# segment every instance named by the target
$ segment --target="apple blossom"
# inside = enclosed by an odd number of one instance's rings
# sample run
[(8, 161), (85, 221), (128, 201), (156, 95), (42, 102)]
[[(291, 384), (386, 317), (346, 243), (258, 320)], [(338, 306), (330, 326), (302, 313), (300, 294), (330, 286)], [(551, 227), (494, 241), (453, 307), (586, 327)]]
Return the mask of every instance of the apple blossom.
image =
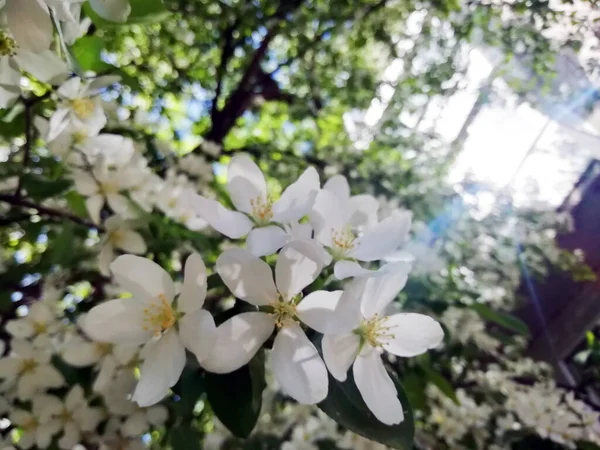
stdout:
[(99, 255), (99, 264), (100, 272), (105, 275), (110, 275), (109, 265), (115, 259), (115, 248), (127, 253), (140, 255), (145, 253), (147, 249), (146, 243), (141, 235), (137, 232), (132, 230), (131, 224), (123, 220), (118, 216), (113, 216), (105, 221), (105, 233), (100, 243), (101, 249)]
[(111, 300), (93, 308), (84, 320), (83, 329), (93, 339), (100, 342), (114, 343), (145, 344), (140, 355), (144, 361), (139, 382), (132, 397), (141, 406), (147, 406), (158, 402), (168, 393), (168, 389), (177, 382), (186, 362), (185, 347), (193, 352), (201, 363), (207, 357), (215, 338), (214, 320), (208, 311), (202, 309), (207, 290), (205, 265), (199, 255), (193, 253), (186, 261), (183, 287), (175, 306), (173, 302), (175, 295), (175, 286), (167, 272), (155, 263), (147, 259), (131, 255), (120, 256), (110, 266), (113, 275), (121, 286), (133, 294), (132, 298)]
[(342, 210), (350, 210), (349, 224), (355, 229), (367, 228), (376, 224), (378, 220), (377, 217), (379, 206), (379, 202), (373, 196), (366, 194), (351, 196), (350, 187), (346, 178), (342, 175), (335, 175), (329, 179), (323, 186), (323, 190), (329, 191), (335, 194), (341, 204)]
[(296, 310), (301, 301), (301, 291), (318, 277), (322, 269), (321, 256), (310, 243), (303, 241), (291, 241), (280, 251), (275, 268), (275, 283), (270, 266), (244, 249), (232, 249), (224, 251), (216, 262), (216, 269), (226, 285), (235, 296), (265, 310), (238, 314), (218, 326), (216, 343), (210, 357), (200, 363), (207, 371), (225, 373), (233, 371), (247, 363), (277, 327), (277, 332), (271, 354), (275, 378), (285, 392), (300, 403), (308, 404), (317, 403), (325, 398), (328, 388), (328, 381), (326, 368), (316, 349), (300, 326)]

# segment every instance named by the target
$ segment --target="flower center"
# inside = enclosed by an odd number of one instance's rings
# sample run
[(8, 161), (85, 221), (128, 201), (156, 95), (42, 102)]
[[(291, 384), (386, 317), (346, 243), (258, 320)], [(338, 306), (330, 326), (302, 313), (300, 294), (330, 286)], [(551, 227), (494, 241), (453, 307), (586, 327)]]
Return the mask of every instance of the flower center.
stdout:
[(97, 352), (100, 356), (104, 356), (109, 354), (112, 352), (113, 346), (112, 344), (108, 343), (95, 342), (95, 348)]
[(84, 143), (87, 140), (88, 136), (86, 132), (84, 131), (77, 131), (72, 134), (73, 143), (76, 145), (80, 145)]
[(115, 230), (111, 232), (110, 231), (108, 239), (114, 246), (118, 246), (123, 242), (125, 234), (124, 231), (120, 230)]
[(252, 209), (251, 215), (259, 225), (265, 225), (269, 223), (273, 216), (272, 207), (274, 202), (272, 198), (268, 196), (266, 199), (260, 196), (255, 199), (252, 199), (250, 202)]
[(73, 420), (73, 416), (71, 412), (66, 408), (63, 408), (58, 415), (58, 419), (63, 425)]
[(107, 195), (111, 194), (115, 194), (119, 192), (119, 188), (117, 184), (114, 182), (110, 181), (107, 181), (100, 183), (100, 190), (103, 194)]
[(270, 314), (274, 317), (276, 327), (280, 328), (284, 326), (293, 322), (296, 315), (296, 304), (293, 302), (287, 302), (279, 299), (274, 302), (270, 304), (274, 311)]
[(159, 302), (151, 304), (149, 307), (144, 309), (143, 329), (147, 331), (153, 331), (155, 336), (160, 336), (165, 331), (171, 328), (176, 323), (176, 315), (171, 305), (164, 294), (159, 294), (158, 298)]
[(71, 101), (71, 105), (74, 112), (77, 117), (82, 120), (85, 120), (91, 117), (95, 109), (95, 103), (89, 98), (86, 97), (82, 98), (78, 98)]
[(352, 331), (361, 338), (361, 344), (367, 343), (373, 347), (382, 347), (382, 338), (385, 340), (394, 338), (394, 334), (389, 331), (393, 328), (391, 327), (385, 326), (385, 318), (381, 318), (376, 314), (370, 319), (364, 320), (358, 328)]
[(30, 431), (37, 429), (39, 422), (33, 417), (29, 417), (21, 424), (21, 428), (23, 428), (23, 430)]
[(18, 47), (16, 42), (9, 34), (4, 31), (0, 31), (0, 56), (14, 56), (16, 52), (17, 47)]
[(37, 334), (42, 334), (46, 332), (47, 330), (47, 324), (43, 322), (39, 321), (34, 321), (33, 324), (33, 329), (36, 335)]
[(340, 230), (331, 229), (332, 237), (332, 244), (333, 250), (336, 256), (342, 256), (355, 247), (356, 237), (352, 231), (349, 225)]
[(35, 360), (31, 358), (26, 358), (28, 359), (23, 359), (20, 364), (19, 371), (19, 375), (21, 376), (32, 372), (38, 367), (39, 363)]

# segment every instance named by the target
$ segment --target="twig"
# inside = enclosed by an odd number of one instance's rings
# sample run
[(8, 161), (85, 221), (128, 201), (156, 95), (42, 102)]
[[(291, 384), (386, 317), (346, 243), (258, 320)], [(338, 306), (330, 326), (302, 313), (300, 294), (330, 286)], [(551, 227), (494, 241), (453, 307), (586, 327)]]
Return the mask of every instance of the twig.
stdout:
[(23, 159), (22, 163), (23, 173), (19, 177), (18, 183), (14, 195), (17, 199), (20, 198), (23, 184), (23, 179), (27, 169), (27, 166), (29, 162), (32, 144), (32, 104), (29, 102), (24, 102), (25, 110), (25, 139)]
[(104, 231), (104, 227), (82, 218), (69, 212), (43, 206), (14, 195), (0, 194), (0, 201), (18, 207), (31, 208), (37, 210), (40, 215), (44, 215), (52, 217), (64, 218), (73, 222), (91, 229), (95, 229), (99, 231)]

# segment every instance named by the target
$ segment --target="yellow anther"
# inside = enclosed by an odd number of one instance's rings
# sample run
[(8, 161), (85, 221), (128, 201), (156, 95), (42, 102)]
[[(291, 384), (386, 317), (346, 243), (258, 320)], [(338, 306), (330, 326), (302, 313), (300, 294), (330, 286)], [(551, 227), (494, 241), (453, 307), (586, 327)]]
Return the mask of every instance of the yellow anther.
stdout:
[(67, 409), (65, 408), (64, 407), (58, 415), (58, 419), (63, 425), (73, 420), (73, 416), (71, 412)]
[(252, 216), (258, 224), (263, 225), (269, 223), (273, 216), (272, 207), (274, 202), (272, 198), (268, 196), (266, 199), (260, 196), (255, 199), (252, 199), (250, 202), (252, 209)]
[(31, 358), (26, 358), (28, 359), (23, 359), (20, 364), (19, 371), (19, 375), (21, 376), (32, 372), (38, 367), (39, 363), (35, 360)]
[(101, 182), (99, 187), (101, 192), (106, 195), (113, 194), (115, 194), (119, 192), (119, 187), (116, 182), (110, 181)]
[(160, 336), (165, 331), (171, 328), (175, 324), (177, 317), (175, 312), (164, 294), (159, 294), (157, 303), (152, 303), (149, 307), (144, 309), (143, 329), (147, 331), (153, 331), (155, 336)]
[(34, 321), (33, 324), (33, 329), (36, 335), (37, 334), (42, 334), (46, 332), (47, 330), (47, 324), (43, 322), (39, 321)]
[(71, 106), (76, 116), (81, 120), (86, 120), (91, 117), (96, 107), (95, 102), (89, 98), (85, 97), (83, 98), (78, 98), (71, 101)]
[(95, 345), (96, 351), (99, 355), (103, 356), (107, 355), (111, 353), (113, 348), (113, 345), (109, 343), (104, 343), (96, 342)]
[(120, 244), (124, 242), (125, 236), (125, 232), (122, 230), (115, 230), (108, 233), (108, 241), (111, 243), (115, 246), (120, 246)]
[(13, 56), (16, 54), (17, 44), (15, 40), (7, 33), (4, 31), (0, 31), (0, 56)]
[(361, 339), (361, 343), (367, 343), (373, 347), (380, 347), (383, 345), (382, 338), (385, 340), (392, 339), (395, 337), (390, 331), (392, 327), (385, 326), (385, 318), (381, 318), (376, 314), (370, 319), (364, 320), (358, 328), (354, 330), (354, 334), (358, 335)]
[(334, 229), (331, 229), (332, 237), (332, 245), (334, 253), (342, 255), (354, 248), (356, 239), (355, 235), (352, 231), (350, 226), (346, 226), (341, 230), (338, 231)]
[(270, 304), (274, 311), (270, 314), (274, 317), (276, 327), (280, 328), (295, 321), (296, 311), (296, 304), (293, 302), (288, 302), (279, 298)]
[(21, 428), (24, 430), (29, 431), (35, 430), (39, 425), (39, 423), (37, 419), (33, 417), (29, 417), (21, 424)]
[(73, 144), (77, 145), (81, 145), (82, 144), (87, 140), (88, 136), (88, 134), (84, 131), (77, 131), (72, 134), (72, 136)]

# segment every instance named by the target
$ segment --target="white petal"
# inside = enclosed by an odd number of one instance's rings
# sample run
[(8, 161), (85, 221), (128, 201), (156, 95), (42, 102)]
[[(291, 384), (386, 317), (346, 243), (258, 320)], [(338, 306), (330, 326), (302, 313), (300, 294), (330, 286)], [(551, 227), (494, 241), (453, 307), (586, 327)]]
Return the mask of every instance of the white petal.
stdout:
[(226, 208), (217, 201), (208, 199), (198, 195), (192, 195), (190, 198), (190, 204), (197, 214), (213, 228), (231, 239), (238, 239), (248, 234), (253, 226), (253, 222), (245, 215), (236, 211), (232, 211)]
[(348, 253), (348, 256), (355, 258), (361, 261), (375, 261), (383, 258), (394, 251), (407, 240), (411, 222), (411, 218), (410, 214), (402, 215), (392, 216), (372, 227), (367, 230), (363, 235), (359, 237), (355, 248)]
[(250, 214), (252, 211), (251, 201), (258, 200), (262, 201), (266, 200), (267, 194), (267, 188), (264, 176), (260, 169), (247, 154), (241, 153), (234, 156), (230, 161), (227, 172), (228, 182), (228, 189), (232, 202), (238, 210)]
[(387, 339), (382, 343), (385, 350), (395, 355), (405, 357), (412, 357), (423, 353), (430, 349), (437, 347), (442, 341), (444, 336), (444, 332), (440, 324), (432, 318), (426, 315), (414, 313), (399, 313), (386, 318), (385, 322), (385, 326), (390, 328), (388, 332), (394, 338)]
[(306, 241), (290, 241), (279, 253), (275, 268), (275, 273), (276, 283), (279, 291), (285, 300), (289, 301), (317, 278), (323, 269), (323, 262), (321, 254), (314, 245)]
[(70, 390), (65, 398), (65, 406), (68, 410), (73, 411), (79, 407), (87, 403), (85, 398), (85, 394), (81, 385), (74, 385)]
[(350, 188), (346, 178), (342, 175), (336, 175), (332, 177), (323, 185), (323, 189), (328, 191), (336, 195), (340, 201), (344, 202), (350, 200)]
[(134, 231), (130, 230), (124, 230), (122, 238), (118, 243), (118, 247), (125, 252), (129, 253), (138, 254), (143, 254), (147, 251), (147, 247), (145, 242), (142, 236), (138, 233)]
[(370, 195), (356, 195), (350, 199), (350, 204), (353, 212), (350, 218), (350, 223), (354, 228), (365, 227), (370, 227), (376, 224), (378, 220), (378, 215), (379, 203), (377, 199)]
[(306, 324), (318, 332), (325, 334), (331, 334), (346, 333), (356, 328), (360, 323), (361, 318), (360, 310), (357, 305), (344, 301), (343, 291), (335, 291), (331, 292), (323, 291), (317, 291), (310, 294), (299, 303), (296, 310), (298, 317)]
[(374, 271), (362, 268), (358, 263), (354, 261), (343, 260), (335, 263), (334, 270), (334, 275), (338, 280), (342, 280), (347, 278), (360, 276), (372, 274)]
[(251, 231), (246, 239), (247, 249), (254, 255), (259, 257), (273, 254), (278, 250), (285, 245), (289, 238), (288, 234), (281, 228), (273, 225), (261, 228), (256, 228)]
[(131, 7), (128, 0), (90, 0), (90, 5), (97, 14), (104, 19), (114, 22), (125, 22), (127, 19), (131, 11)]
[(84, 367), (89, 366), (99, 361), (100, 356), (97, 350), (96, 344), (90, 342), (86, 342), (82, 340), (78, 340), (65, 345), (61, 354), (62, 358), (70, 365), (77, 367)]
[(403, 408), (397, 395), (397, 391), (395, 385), (386, 370), (379, 354), (373, 348), (366, 348), (356, 359), (353, 366), (353, 370), (354, 380), (359, 391), (367, 406), (379, 421), (387, 425), (396, 425), (404, 420)]
[(116, 213), (127, 217), (130, 216), (130, 203), (128, 199), (124, 196), (120, 194), (108, 194), (106, 197), (107, 202), (111, 209)]
[(73, 176), (74, 183), (77, 190), (84, 196), (90, 196), (94, 195), (98, 193), (98, 186), (95, 180), (89, 173), (83, 172), (76, 172)]
[(310, 216), (310, 222), (315, 232), (315, 238), (321, 243), (326, 246), (332, 246), (332, 230), (339, 231), (345, 227), (349, 218), (349, 211), (344, 209), (343, 206), (337, 196), (329, 191), (321, 190), (316, 197), (314, 206)]
[(340, 381), (346, 381), (348, 370), (358, 355), (360, 343), (360, 337), (352, 333), (350, 334), (328, 335), (323, 336), (322, 343), (323, 358), (326, 365), (333, 377)]
[(102, 392), (109, 391), (111, 387), (111, 384), (119, 366), (115, 358), (105, 357), (100, 366), (100, 369), (97, 375), (92, 388), (94, 392)]
[(130, 298), (126, 299), (121, 299), (111, 300), (94, 307), (88, 313), (83, 321), (82, 327), (86, 333), (93, 339), (100, 342), (142, 344), (148, 341), (152, 336), (152, 331), (147, 331), (143, 329), (144, 317), (144, 309), (148, 303), (135, 298)]
[(90, 217), (94, 223), (100, 223), (100, 213), (102, 208), (104, 204), (104, 197), (100, 195), (93, 195), (86, 200), (86, 208)]
[(196, 253), (192, 253), (186, 260), (184, 271), (184, 280), (182, 289), (178, 300), (177, 307), (179, 311), (186, 313), (190, 313), (199, 309), (203, 306), (206, 297), (207, 289), (207, 278), (205, 265), (200, 255)]
[(273, 218), (273, 222), (284, 223), (296, 222), (305, 216), (309, 214), (314, 204), (315, 199), (320, 187), (319, 175), (313, 167), (308, 167), (298, 179), (298, 180), (286, 188), (279, 199), (272, 206)]
[(365, 318), (371, 318), (373, 315), (382, 313), (387, 306), (394, 300), (400, 291), (406, 284), (411, 266), (412, 265), (402, 262), (388, 264), (371, 276), (365, 277), (366, 282), (362, 296), (361, 309), (362, 313)]
[(36, 53), (25, 51), (20, 51), (16, 57), (16, 59), (23, 70), (30, 73), (36, 78), (44, 83), (57, 84), (63, 81), (67, 78), (69, 72), (67, 64), (52, 51), (48, 50), (41, 53)]
[(174, 329), (170, 329), (157, 341), (153, 341), (146, 345), (143, 351), (145, 359), (141, 369), (140, 379), (131, 400), (136, 402), (142, 407), (152, 405), (160, 401), (168, 392), (169, 388), (176, 384), (182, 372), (186, 362), (185, 348), (181, 342), (178, 335)]
[(143, 435), (147, 431), (149, 430), (149, 424), (147, 420), (143, 411), (137, 411), (126, 419), (121, 428), (124, 436), (129, 437), (135, 437)]
[(56, 313), (52, 306), (46, 302), (40, 301), (31, 305), (27, 316), (30, 320), (35, 322), (47, 324), (54, 321), (56, 317)]
[(260, 312), (250, 312), (239, 314), (229, 319), (217, 327), (217, 338), (211, 354), (201, 362), (201, 366), (207, 371), (217, 373), (228, 373), (238, 369), (249, 362), (263, 344), (272, 334), (274, 327), (274, 322), (270, 315)]
[(328, 377), (326, 367), (317, 350), (307, 337), (298, 324), (294, 323), (280, 329), (275, 338), (271, 355), (272, 356), (273, 372), (276, 379), (282, 388), (282, 390), (301, 404), (314, 404), (320, 402), (327, 396), (328, 388)]
[(81, 84), (82, 80), (78, 77), (73, 77), (68, 80), (60, 86), (57, 92), (60, 97), (70, 100), (74, 100), (79, 97), (79, 94), (81, 90)]
[(16, 320), (11, 320), (6, 323), (5, 328), (13, 337), (21, 339), (26, 339), (32, 337), (35, 333), (34, 329), (33, 324), (30, 320), (24, 319), (18, 319)]
[(170, 304), (173, 300), (175, 293), (174, 283), (169, 275), (164, 269), (154, 262), (146, 258), (133, 255), (121, 255), (110, 266), (111, 272), (120, 286), (127, 291), (132, 293), (134, 297), (142, 298), (147, 297), (155, 298), (162, 294)]
[(186, 313), (184, 317), (179, 322), (179, 328), (180, 338), (185, 347), (195, 354), (198, 360), (202, 361), (208, 357), (214, 346), (216, 339), (216, 328), (214, 320), (210, 312), (200, 309), (190, 313)]
[(215, 269), (219, 274), (225, 284), (236, 297), (258, 306), (269, 304), (277, 299), (277, 291), (273, 282), (273, 278), (271, 269), (268, 264), (258, 258), (247, 251), (242, 249), (230, 249), (223, 252), (216, 261)]
[(147, 419), (149, 423), (155, 426), (159, 426), (164, 424), (168, 418), (169, 412), (165, 406), (160, 405), (149, 408), (145, 411)]
[(46, 4), (40, 0), (30, 0), (25, 8), (22, 1), (9, 1), (2, 11), (6, 16), (7, 25), (18, 44), (22, 48), (34, 52), (39, 53), (49, 49), (51, 45), (53, 37), (53, 27), (48, 8)]

